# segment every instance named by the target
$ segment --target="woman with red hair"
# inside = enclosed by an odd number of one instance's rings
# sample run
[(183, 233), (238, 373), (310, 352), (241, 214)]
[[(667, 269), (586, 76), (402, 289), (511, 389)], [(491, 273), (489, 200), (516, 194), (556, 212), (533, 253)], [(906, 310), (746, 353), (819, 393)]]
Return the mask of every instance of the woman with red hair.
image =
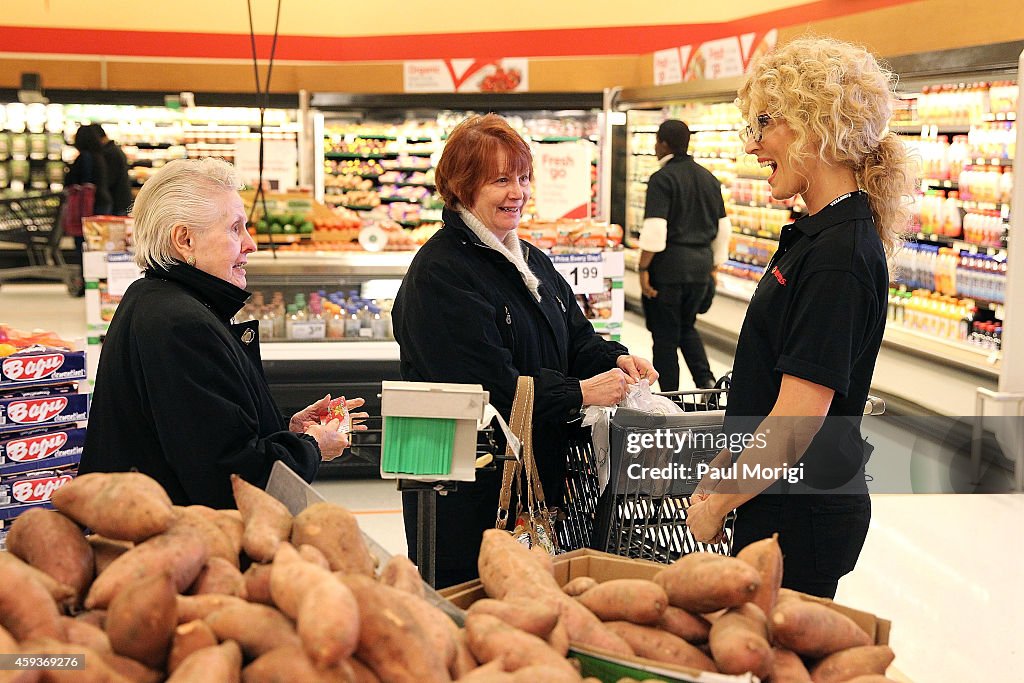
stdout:
[[(527, 142), (498, 115), (468, 117), (451, 132), (436, 171), (437, 189), (444, 201), (443, 227), (418, 251), (403, 282), (393, 310), (395, 336), (401, 346), (401, 372), (404, 380), (481, 384), (490, 394), (490, 402), (508, 419), (520, 374), (534, 377), (534, 452), (547, 501), (561, 501), (566, 469), (565, 450), (584, 405), (613, 406), (625, 396), (626, 385), (646, 376), (652, 382), (657, 376), (649, 361), (631, 356), (623, 345), (602, 339), (582, 313), (570, 287), (541, 250), (518, 239), (517, 229), (531, 191), (532, 155)], [(474, 579), (482, 531), (494, 525), (501, 480), (500, 472), (482, 471), (474, 484), (460, 484), (458, 491), (437, 499), (436, 585), (440, 587)], [(414, 560), (418, 527), (415, 497), (407, 495), (404, 505), (409, 554)]]

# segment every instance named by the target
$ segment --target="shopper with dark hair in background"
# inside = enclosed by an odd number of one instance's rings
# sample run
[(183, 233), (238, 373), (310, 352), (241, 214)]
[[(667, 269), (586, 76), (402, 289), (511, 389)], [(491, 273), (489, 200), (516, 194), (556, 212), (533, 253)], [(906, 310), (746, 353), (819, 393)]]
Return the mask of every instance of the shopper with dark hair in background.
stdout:
[(107, 176), (107, 188), (111, 198), (111, 208), (108, 214), (118, 216), (127, 216), (132, 200), (130, 179), (128, 175), (128, 165), (126, 156), (120, 146), (108, 137), (101, 124), (90, 124), (100, 141), (101, 145), (101, 154), (105, 164)]
[(895, 77), (861, 47), (825, 38), (794, 40), (756, 61), (736, 103), (749, 124), (744, 132), (745, 150), (771, 171), (768, 181), (776, 201), (802, 195), (809, 214), (782, 230), (778, 247), (752, 297), (739, 335), (724, 428), (731, 441), (755, 437), (741, 453), (721, 452), (715, 467), (735, 466), (742, 473), (798, 467), (796, 478), (744, 476), (730, 481), (704, 479), (686, 522), (699, 542), (719, 538), (726, 513), (737, 507), (733, 552), (777, 532), (784, 559), (783, 586), (826, 598), (834, 598), (840, 578), (854, 569), (867, 533), (872, 512), (864, 468), (870, 452), (860, 433), (861, 420), (885, 326), (889, 277), (886, 261), (909, 223), (909, 200), (914, 186), (914, 169), (903, 144), (887, 126), (893, 111)]
[[(400, 288), (393, 310), (394, 332), (401, 349), (401, 372), (403, 380), (481, 384), (489, 393), (491, 402), (502, 416), (509, 419), (520, 374), (533, 377), (535, 386), (533, 417), (535, 461), (547, 502), (560, 505), (567, 469), (567, 448), (584, 405), (612, 406), (625, 396), (627, 384), (658, 377), (648, 361), (631, 355), (623, 345), (600, 338), (583, 314), (570, 287), (543, 251), (518, 239), (517, 230), (531, 190), (532, 154), (526, 141), (500, 116), (490, 114), (467, 118), (451, 132), (436, 170), (436, 188), (444, 201), (443, 226), (416, 254)], [(475, 578), (482, 533), (495, 525), (502, 476), (500, 470), (478, 471), (476, 483), (460, 483), (457, 491), (437, 497), (436, 586), (448, 586)], [(409, 553), (414, 562), (419, 530), (416, 494), (405, 494), (403, 502)]]
[(718, 233), (720, 221), (726, 216), (720, 183), (715, 176), (687, 154), (690, 132), (686, 124), (678, 120), (665, 120), (657, 131), (655, 149), (661, 167), (648, 180), (644, 219), (639, 241), (641, 252), (639, 264), (643, 306), (647, 329), (651, 332), (653, 344), (653, 363), (660, 376), (659, 385), (662, 391), (676, 391), (679, 387), (679, 368), (677, 350), (681, 350), (696, 388), (711, 388), (715, 382), (700, 335), (695, 328), (696, 317), (708, 292), (714, 261), (712, 245)]
[(107, 166), (103, 156), (103, 146), (97, 131), (98, 126), (84, 125), (77, 130), (73, 144), (78, 151), (78, 155), (72, 163), (64, 179), (64, 187), (90, 184), (95, 186), (95, 195), (92, 214), (97, 215), (106, 215), (112, 211), (112, 202), (109, 186), (109, 178)]

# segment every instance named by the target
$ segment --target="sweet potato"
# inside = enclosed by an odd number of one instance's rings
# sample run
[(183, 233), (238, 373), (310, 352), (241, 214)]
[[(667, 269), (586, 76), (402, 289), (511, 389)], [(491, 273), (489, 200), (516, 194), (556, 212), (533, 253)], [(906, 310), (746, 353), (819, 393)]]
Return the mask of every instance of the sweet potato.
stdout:
[(190, 506), (186, 507), (174, 506), (175, 516), (169, 531), (187, 533), (200, 537), (207, 547), (209, 557), (217, 557), (224, 560), (235, 568), (239, 568), (239, 554), (233, 541), (221, 529), (214, 520), (220, 517), (214, 510), (200, 506)]
[(771, 613), (775, 606), (781, 586), (783, 570), (783, 556), (778, 541), (778, 534), (774, 534), (770, 537), (750, 544), (745, 547), (736, 555), (736, 559), (746, 562), (756, 570), (760, 578), (760, 585), (750, 600), (760, 608), (766, 615)]
[(551, 632), (546, 639), (550, 647), (563, 657), (567, 656), (570, 646), (570, 639), (568, 630), (562, 618), (560, 617)]
[(302, 559), (289, 543), (283, 541), (275, 555), (270, 578), (270, 591), (274, 603), (284, 614), (293, 619), (297, 618), (303, 599), (308, 591), (315, 585), (324, 580), (335, 580), (331, 572)]
[(301, 642), (290, 620), (277, 610), (267, 606), (240, 601), (240, 603), (213, 612), (204, 619), (220, 641), (233, 640), (241, 647), (247, 658), (256, 658), (278, 647), (289, 645), (301, 647)]
[(550, 648), (542, 639), (503, 623), (500, 619), (488, 614), (477, 613), (467, 615), (466, 622), (467, 641), (471, 651), (477, 660), (484, 664), (497, 660), (501, 661), (505, 670), (512, 672), (531, 666), (540, 665), (578, 675), (572, 665), (563, 657)]
[(465, 628), (458, 629), (455, 635), (456, 655), (453, 663), (449, 668), (451, 677), (454, 681), (458, 681), (464, 676), (480, 666), (470, 650), (466, 638)]
[(308, 544), (303, 544), (297, 548), (299, 556), (306, 561), (325, 569), (330, 570), (330, 564), (325, 556), (320, 550), (313, 546)]
[(338, 667), (354, 653), (359, 640), (360, 621), (358, 605), (350, 589), (328, 573), (326, 577), (307, 590), (298, 610), (297, 621), (297, 631), (306, 652), (313, 663), (320, 668)]
[(176, 600), (178, 619), (179, 625), (198, 619), (204, 619), (211, 614), (226, 607), (247, 604), (245, 600), (234, 596), (210, 594), (195, 596), (187, 596), (179, 595)]
[(464, 676), (458, 679), (458, 683), (513, 683), (513, 675), (505, 670), (500, 659), (480, 666), (469, 672)]
[(511, 591), (527, 586), (532, 590), (559, 589), (553, 577), (530, 555), (530, 551), (513, 539), (509, 533), (496, 529), (488, 529), (483, 534), (478, 562), (479, 575), (484, 588), (490, 598), (502, 599)]
[(607, 622), (606, 626), (625, 640), (638, 656), (657, 661), (713, 672), (718, 672), (714, 662), (696, 647), (673, 635), (654, 628), (623, 621)]
[(246, 599), (252, 602), (257, 602), (263, 604), (274, 605), (270, 590), (270, 581), (272, 570), (272, 564), (262, 564), (254, 563), (244, 572), (243, 577), (245, 584)]
[(898, 682), (883, 675), (875, 674), (861, 675), (848, 680), (844, 683), (896, 683)]
[(404, 591), (422, 598), (424, 594), (424, 583), (415, 564), (407, 557), (403, 555), (394, 555), (385, 563), (379, 578), (381, 583)]
[[(112, 647), (109, 638), (102, 628), (81, 619), (64, 616), (61, 620), (65, 635), (64, 641), (70, 644), (79, 644), (87, 647), (96, 652), (112, 652)], [(1, 647), (0, 652), (4, 652)]]
[(539, 563), (540, 567), (549, 573), (554, 576), (554, 557), (549, 553), (540, 545), (534, 545), (530, 550), (531, 556)]
[(247, 596), (245, 579), (237, 567), (221, 557), (210, 557), (189, 589), (190, 593), (197, 595), (202, 594), (217, 594), (232, 595), (245, 599)]
[(546, 665), (532, 665), (513, 672), (512, 683), (536, 683), (540, 681), (547, 683), (578, 683), (582, 680), (578, 672), (574, 669), (570, 671), (561, 666), (557, 667)]
[(292, 525), (292, 515), (283, 504), (262, 490), (248, 483), (236, 474), (232, 474), (231, 479), (234, 497), (245, 526), (242, 542), (243, 551), (252, 559), (261, 562), (271, 561), (281, 542), (288, 540)]
[(358, 659), (353, 657), (349, 663), (354, 675), (353, 683), (382, 683), (372, 669)]
[(182, 592), (193, 582), (208, 559), (207, 547), (199, 538), (183, 533), (168, 533), (154, 537), (134, 547), (114, 560), (106, 570), (95, 579), (86, 597), (85, 604), (86, 609), (107, 607), (115, 595), (127, 585), (141, 578), (165, 571), (170, 576), (176, 592)]
[(7, 550), (24, 561), (49, 575), (59, 583), (66, 584), (73, 589), (75, 602), (79, 604), (94, 576), (94, 560), (92, 548), (84, 538), (83, 529), (59, 512), (37, 508), (28, 510), (15, 519), (12, 524), (6, 540)]
[(513, 627), (546, 639), (555, 627), (560, 618), (560, 612), (557, 606), (539, 601), (533, 601), (522, 599), (497, 600), (486, 598), (474, 602), (468, 609), (469, 614), (489, 614), (496, 617)]
[(769, 624), (770, 632), (774, 642), (799, 654), (811, 657), (820, 658), (847, 648), (870, 645), (870, 637), (853, 621), (839, 612), (819, 603), (802, 600), (786, 600), (779, 603), (770, 615)]
[(134, 659), (111, 652), (103, 652), (99, 654), (103, 659), (105, 664), (124, 678), (133, 683), (161, 683), (166, 677), (162, 672), (148, 667)]
[(770, 678), (773, 683), (811, 683), (810, 675), (800, 656), (790, 650), (779, 648), (773, 648), (773, 666)]
[(65, 634), (60, 619), (60, 614), (56, 602), (35, 574), (45, 575), (5, 552), (0, 552), (0, 556), (5, 558), (0, 564), (0, 626), (6, 629), (15, 640), (20, 641), (36, 638), (49, 638), (62, 640)]
[(603, 621), (628, 621), (634, 623), (648, 625), (657, 623), (668, 605), (668, 598), (663, 588), (654, 582), (640, 579), (614, 579), (599, 584), (576, 598), (580, 603), (589, 609)]
[(765, 616), (759, 607), (752, 603), (747, 603), (739, 607), (730, 609), (716, 619), (710, 628), (709, 645), (716, 665), (721, 673), (736, 674), (751, 672), (763, 679), (768, 677), (772, 670), (772, 649), (768, 641), (768, 630)]
[(345, 584), (350, 588), (358, 603), (361, 625), (357, 657), (371, 668), (380, 679), (389, 683), (430, 683), (451, 681), (441, 654), (431, 648), (429, 639), (419, 623), (403, 605), (392, 599), (389, 587), (379, 585), (367, 576), (349, 575), (344, 578)]
[(209, 647), (216, 646), (218, 642), (216, 635), (205, 621), (198, 619), (177, 626), (174, 633), (170, 650), (167, 660), (167, 671), (172, 674), (186, 658), (194, 652)]
[(94, 575), (98, 576), (118, 557), (135, 546), (132, 542), (107, 538), (98, 534), (94, 534), (85, 538), (92, 549), (94, 558)]
[(53, 493), (52, 502), (57, 509), (79, 524), (99, 534), (114, 539), (138, 542), (167, 531), (173, 518), (173, 511), (170, 499), (160, 484), (148, 476), (138, 472), (121, 472), (117, 473), (90, 473), (78, 476)]
[(102, 655), (78, 644), (67, 644), (51, 638), (37, 638), (23, 641), (20, 646), (20, 653), (24, 655), (38, 655), (84, 658), (85, 669), (47, 669), (40, 679), (48, 683), (133, 683), (110, 667), (105, 661)]
[(693, 644), (701, 644), (707, 642), (711, 625), (707, 620), (701, 616), (692, 614), (679, 608), (668, 605), (656, 625), (660, 629), (673, 634)]
[(167, 681), (167, 683), (205, 683), (209, 681), (216, 681), (224, 683), (239, 683), (242, 655), (238, 645), (234, 642), (228, 641), (217, 646), (205, 648), (194, 652), (183, 661)]
[(25, 562), (11, 553), (5, 552), (0, 552), (0, 569), (7, 568), (10, 572), (33, 580), (43, 587), (57, 605), (62, 607), (74, 604), (74, 589), (67, 585), (57, 581), (48, 574)]
[(325, 555), (332, 571), (374, 576), (376, 563), (367, 546), (354, 516), (345, 507), (328, 503), (317, 503), (304, 510), (295, 517), (291, 537), (292, 544), (296, 546), (307, 544), (314, 546)]
[(105, 628), (107, 610), (86, 610), (75, 615), (75, 620), (83, 622), (96, 627), (102, 630)]
[(745, 562), (734, 558), (705, 553), (694, 553), (685, 556), (654, 576), (654, 581), (665, 589), (670, 604), (693, 613), (704, 614), (743, 604), (752, 598), (760, 585), (760, 578), (756, 570)]
[(111, 600), (107, 615), (106, 630), (114, 652), (134, 659), (152, 668), (164, 668), (177, 621), (176, 602), (176, 591), (171, 577), (164, 573), (158, 573), (129, 584)]
[(242, 670), (241, 677), (241, 683), (290, 683), (296, 681), (301, 681), (311, 683), (320, 683), (321, 675), (302, 649), (291, 646), (287, 646), (274, 649), (256, 659)]
[(483, 535), (478, 565), (482, 584), (490, 597), (503, 599), (507, 596), (519, 596), (549, 602), (557, 605), (572, 642), (610, 651), (617, 654), (632, 655), (633, 651), (623, 639), (605, 627), (595, 615), (576, 601), (563, 593), (551, 575), (541, 568), (525, 547), (514, 540), (510, 534), (496, 529), (488, 529)]
[(883, 676), (895, 657), (891, 648), (885, 645), (874, 645), (849, 648), (827, 656), (815, 665), (810, 672), (812, 681), (816, 683), (841, 683), (855, 677), (874, 674)]
[(562, 586), (563, 593), (572, 597), (576, 597), (598, 585), (597, 581), (591, 577), (587, 576), (582, 576), (574, 579)]
[(202, 505), (188, 505), (186, 509), (202, 516), (215, 525), (228, 540), (234, 557), (236, 561), (242, 549), (242, 538), (244, 534), (244, 524), (239, 516), (226, 514), (228, 512), (238, 512), (236, 511), (218, 510)]

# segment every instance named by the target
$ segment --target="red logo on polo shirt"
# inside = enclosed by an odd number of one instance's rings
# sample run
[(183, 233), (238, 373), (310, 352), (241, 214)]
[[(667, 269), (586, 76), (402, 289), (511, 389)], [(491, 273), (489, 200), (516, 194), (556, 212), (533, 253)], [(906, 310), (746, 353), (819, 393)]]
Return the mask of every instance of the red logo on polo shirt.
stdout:
[(781, 285), (785, 286), (788, 282), (776, 265), (772, 270), (772, 274)]

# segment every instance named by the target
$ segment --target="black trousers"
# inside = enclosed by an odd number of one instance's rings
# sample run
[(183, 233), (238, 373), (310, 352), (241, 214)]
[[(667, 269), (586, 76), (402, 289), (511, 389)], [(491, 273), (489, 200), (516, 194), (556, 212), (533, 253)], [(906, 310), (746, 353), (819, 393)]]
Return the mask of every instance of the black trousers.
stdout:
[(783, 587), (830, 599), (834, 598), (840, 578), (854, 569), (866, 537), (871, 515), (871, 504), (868, 494), (838, 495), (780, 495), (767, 494), (758, 496), (739, 508), (735, 528), (733, 555), (749, 544), (777, 533), (784, 558)]
[(642, 301), (647, 329), (651, 332), (653, 344), (653, 364), (659, 375), (659, 385), (662, 391), (676, 391), (679, 387), (679, 367), (677, 349), (681, 350), (685, 361), (696, 387), (705, 387), (715, 383), (701, 338), (695, 327), (697, 311), (706, 292), (707, 282), (660, 285), (655, 279), (652, 283), (658, 293), (655, 298), (642, 297)]

